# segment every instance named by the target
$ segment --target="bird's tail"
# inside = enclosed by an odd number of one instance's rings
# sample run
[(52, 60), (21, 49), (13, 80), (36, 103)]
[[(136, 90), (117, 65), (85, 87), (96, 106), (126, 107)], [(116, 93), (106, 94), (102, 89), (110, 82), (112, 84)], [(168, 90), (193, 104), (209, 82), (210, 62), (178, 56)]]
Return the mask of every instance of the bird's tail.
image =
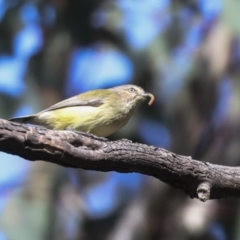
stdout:
[(28, 115), (26, 116), (13, 118), (9, 119), (9, 121), (21, 123), (23, 123), (36, 124), (36, 116), (34, 115)]

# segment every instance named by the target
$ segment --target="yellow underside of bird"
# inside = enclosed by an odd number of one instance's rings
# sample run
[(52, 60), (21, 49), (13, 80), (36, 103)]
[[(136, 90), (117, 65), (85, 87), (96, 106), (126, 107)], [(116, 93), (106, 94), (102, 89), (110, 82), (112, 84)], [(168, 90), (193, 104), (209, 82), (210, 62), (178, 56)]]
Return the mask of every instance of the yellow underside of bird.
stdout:
[[(116, 112), (111, 112), (110, 109), (107, 113), (105, 108), (103, 112), (101, 107), (82, 106), (80, 107), (70, 107), (57, 110), (53, 111), (48, 111), (38, 114), (36, 119), (34, 116), (30, 122), (33, 124), (42, 125), (52, 129), (59, 130), (64, 130), (64, 129), (81, 131), (84, 132), (88, 132), (100, 136), (104, 137), (110, 135), (119, 129), (127, 123), (131, 115), (132, 114), (122, 115), (125, 119), (116, 115)], [(104, 117), (104, 114), (108, 114), (108, 118)], [(81, 121), (78, 120), (81, 119)]]

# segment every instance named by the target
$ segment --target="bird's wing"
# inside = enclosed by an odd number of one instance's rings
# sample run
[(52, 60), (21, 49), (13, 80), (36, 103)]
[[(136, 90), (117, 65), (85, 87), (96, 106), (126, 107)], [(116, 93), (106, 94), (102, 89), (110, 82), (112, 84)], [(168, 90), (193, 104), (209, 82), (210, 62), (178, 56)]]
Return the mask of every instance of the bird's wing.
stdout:
[(97, 92), (94, 94), (89, 94), (89, 92), (87, 92), (80, 95), (69, 98), (54, 105), (40, 112), (42, 113), (47, 111), (51, 111), (59, 109), (68, 107), (81, 106), (87, 106), (98, 107), (105, 103), (106, 97), (99, 96), (98, 92)]

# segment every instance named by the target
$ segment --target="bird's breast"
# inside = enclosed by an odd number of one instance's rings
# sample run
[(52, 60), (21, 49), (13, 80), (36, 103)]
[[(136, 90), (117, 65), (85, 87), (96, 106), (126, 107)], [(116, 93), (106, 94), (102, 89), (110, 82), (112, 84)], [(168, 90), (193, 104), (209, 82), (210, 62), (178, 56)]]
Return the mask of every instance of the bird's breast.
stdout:
[(125, 125), (128, 121), (131, 116), (131, 112), (127, 112), (123, 111), (121, 107), (117, 109), (115, 107), (105, 106), (103, 105), (98, 107), (84, 106), (68, 107), (51, 111), (47, 111), (40, 114), (38, 117), (41, 122), (41, 124), (53, 129), (60, 130), (68, 129), (75, 130), (92, 133), (98, 136), (106, 137), (112, 134)]

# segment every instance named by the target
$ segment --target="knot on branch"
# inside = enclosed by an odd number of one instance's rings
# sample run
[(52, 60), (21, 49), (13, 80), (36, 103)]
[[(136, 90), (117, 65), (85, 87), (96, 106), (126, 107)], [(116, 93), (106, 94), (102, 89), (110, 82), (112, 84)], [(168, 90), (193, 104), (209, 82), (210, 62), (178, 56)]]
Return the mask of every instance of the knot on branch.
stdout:
[(198, 186), (197, 191), (198, 199), (203, 202), (204, 202), (210, 199), (210, 195), (212, 186), (209, 182), (203, 182)]

